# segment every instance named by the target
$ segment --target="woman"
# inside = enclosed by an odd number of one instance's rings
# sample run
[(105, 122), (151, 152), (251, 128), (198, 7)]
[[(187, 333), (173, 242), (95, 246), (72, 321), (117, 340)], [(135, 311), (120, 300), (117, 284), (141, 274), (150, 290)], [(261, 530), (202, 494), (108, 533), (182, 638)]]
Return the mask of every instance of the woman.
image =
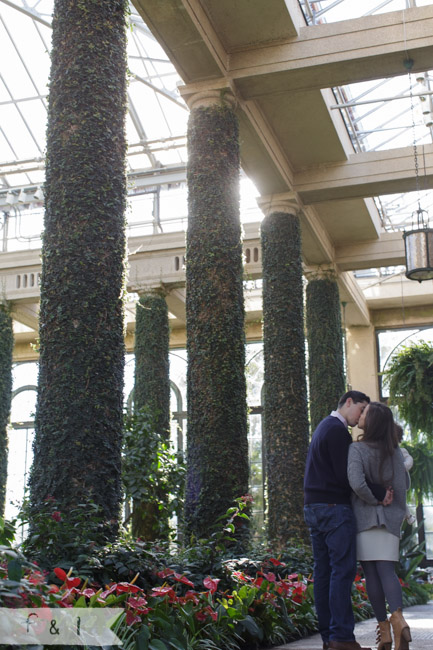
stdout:
[[(408, 650), (411, 639), (410, 630), (402, 614), (402, 589), (398, 578), (395, 573), (394, 564), (399, 558), (400, 528), (406, 512), (406, 492), (409, 486), (409, 481), (396, 435), (392, 412), (388, 407), (378, 402), (371, 402), (364, 410), (358, 423), (363, 432), (358, 441), (350, 445), (348, 457), (348, 478), (353, 491), (352, 504), (357, 524), (357, 558), (361, 563), (366, 581), (366, 589), (378, 623), (378, 650), (390, 650), (392, 645), (391, 626), (394, 634), (395, 650)], [(376, 499), (367, 484), (367, 480), (372, 483), (379, 484), (386, 488), (392, 485), (393, 491), (393, 501), (388, 505), (384, 505)], [(387, 620), (386, 601), (392, 614)]]

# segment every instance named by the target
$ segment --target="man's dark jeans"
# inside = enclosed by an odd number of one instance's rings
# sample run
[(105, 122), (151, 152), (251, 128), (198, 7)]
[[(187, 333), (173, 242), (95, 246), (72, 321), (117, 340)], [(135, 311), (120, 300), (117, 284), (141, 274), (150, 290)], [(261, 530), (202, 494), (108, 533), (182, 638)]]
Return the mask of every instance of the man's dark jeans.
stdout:
[(305, 520), (310, 530), (314, 559), (314, 589), (315, 605), (318, 618), (319, 631), (324, 641), (332, 640), (347, 641), (354, 639), (354, 618), (352, 609), (351, 590), (356, 573), (356, 524), (352, 509), (349, 505), (333, 504), (311, 504), (305, 506), (304, 511)]

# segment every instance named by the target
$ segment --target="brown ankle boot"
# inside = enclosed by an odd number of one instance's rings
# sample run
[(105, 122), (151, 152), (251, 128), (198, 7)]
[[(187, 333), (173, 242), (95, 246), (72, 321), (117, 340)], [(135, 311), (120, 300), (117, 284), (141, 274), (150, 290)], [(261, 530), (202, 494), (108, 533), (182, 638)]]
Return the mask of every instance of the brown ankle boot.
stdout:
[(401, 608), (399, 608), (394, 612), (393, 612), (390, 618), (390, 622), (392, 626), (393, 630), (395, 646), (395, 650), (409, 650), (409, 642), (412, 641), (409, 627), (402, 614)]
[(392, 644), (391, 630), (391, 626), (389, 620), (379, 621), (376, 630), (377, 635), (376, 638), (377, 646), (377, 650), (391, 650)]

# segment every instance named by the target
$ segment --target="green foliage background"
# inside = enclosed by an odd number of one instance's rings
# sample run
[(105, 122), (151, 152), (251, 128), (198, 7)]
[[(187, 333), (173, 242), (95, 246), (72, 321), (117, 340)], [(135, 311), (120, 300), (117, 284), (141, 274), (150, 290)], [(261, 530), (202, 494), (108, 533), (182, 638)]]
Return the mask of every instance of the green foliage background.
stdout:
[(233, 109), (223, 103), (210, 107), (202, 107), (191, 110), (188, 132), (189, 159), (188, 166), (189, 204), (189, 222), (187, 238), (186, 293), (188, 372), (187, 376), (188, 416), (187, 478), (185, 513), (187, 530), (201, 537), (208, 535), (218, 517), (224, 513), (236, 497), (246, 494), (248, 487), (248, 451), (246, 405), (246, 385), (244, 372), (245, 354), (242, 253), (239, 208), (239, 163), (238, 123)]
[(321, 420), (337, 407), (338, 400), (345, 391), (343, 336), (338, 285), (335, 278), (312, 278), (308, 283), (306, 291), (306, 318), (308, 349), (309, 383), (310, 397), (310, 414), (311, 430), (313, 431)]
[(7, 307), (0, 304), (0, 414), (0, 515), (3, 516), (5, 505), (7, 475), (8, 463), (8, 434), (7, 430), (10, 414), (12, 382), (12, 356), (14, 341), (12, 325), (12, 320)]
[(396, 354), (392, 358), (384, 375), (384, 383), (389, 387), (389, 403), (397, 406), (400, 416), (410, 427), (413, 441), (419, 440), (427, 442), (432, 449), (433, 443), (433, 346), (429, 343), (421, 341), (419, 343), (404, 347)]
[[(144, 407), (125, 417), (122, 454), (122, 472), (126, 498), (132, 498), (134, 504), (133, 521), (133, 536), (143, 540), (168, 539), (171, 532), (169, 520), (175, 514), (179, 519), (182, 513), (185, 475), (185, 467), (181, 459), (174, 452), (167, 437), (163, 437), (156, 428), (158, 420), (149, 408)], [(137, 516), (143, 515), (141, 521), (134, 522), (135, 505), (137, 505)]]
[(265, 378), (264, 431), (266, 446), (266, 463), (268, 518), (268, 537), (283, 545), (290, 537), (307, 536), (303, 515), (303, 479), (308, 443), (309, 425), (307, 412), (303, 302), (301, 246), (299, 218), (294, 215), (276, 211), (265, 218), (262, 224), (263, 305), (263, 333)]
[(35, 516), (48, 494), (54, 496), (62, 511), (72, 512), (75, 504), (91, 500), (99, 506), (109, 528), (116, 532), (121, 494), (120, 457), (123, 399), (124, 340), (123, 336), (125, 249), (124, 215), (126, 192), (125, 164), (126, 58), (126, 0), (95, 1), (57, 0), (54, 6), (48, 122), (45, 197), (45, 230), (43, 240), (40, 321), (40, 367), (33, 468), (31, 478), (31, 508)]

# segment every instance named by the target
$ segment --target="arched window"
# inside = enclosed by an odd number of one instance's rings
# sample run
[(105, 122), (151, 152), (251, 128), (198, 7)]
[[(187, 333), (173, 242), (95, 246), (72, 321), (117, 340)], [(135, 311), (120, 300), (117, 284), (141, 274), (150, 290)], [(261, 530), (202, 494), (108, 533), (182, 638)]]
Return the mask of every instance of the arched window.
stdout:
[(37, 386), (28, 384), (13, 390), (11, 405), (11, 422), (8, 437), (8, 470), (6, 494), (5, 517), (10, 520), (18, 514), (26, 491), (29, 473), (33, 458), (34, 421), (37, 393)]

